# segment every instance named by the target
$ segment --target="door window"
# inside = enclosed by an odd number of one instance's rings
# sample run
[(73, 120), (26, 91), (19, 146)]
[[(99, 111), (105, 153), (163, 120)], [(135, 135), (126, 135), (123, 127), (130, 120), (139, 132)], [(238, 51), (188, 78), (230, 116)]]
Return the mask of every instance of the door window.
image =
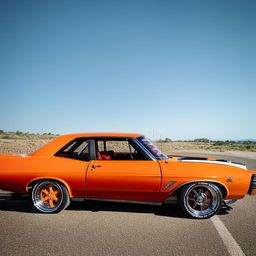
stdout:
[(140, 151), (140, 149), (134, 144), (132, 140), (128, 139), (108, 139), (104, 140), (97, 140), (96, 145), (97, 158), (100, 160), (148, 160), (144, 153)]

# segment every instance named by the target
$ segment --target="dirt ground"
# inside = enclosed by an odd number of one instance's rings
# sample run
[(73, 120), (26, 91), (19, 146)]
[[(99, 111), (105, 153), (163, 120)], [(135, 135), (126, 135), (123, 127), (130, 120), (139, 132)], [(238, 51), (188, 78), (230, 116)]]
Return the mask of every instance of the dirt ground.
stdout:
[(48, 140), (39, 140), (35, 139), (29, 140), (14, 140), (4, 139), (0, 139), (0, 154), (10, 154), (14, 155), (18, 154), (28, 154), (33, 152), (38, 149), (50, 141)]

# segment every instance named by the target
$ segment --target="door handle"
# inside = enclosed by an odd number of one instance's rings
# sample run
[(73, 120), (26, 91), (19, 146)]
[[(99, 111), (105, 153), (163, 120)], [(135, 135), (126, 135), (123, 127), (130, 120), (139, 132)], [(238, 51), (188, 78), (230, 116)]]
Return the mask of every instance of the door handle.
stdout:
[(101, 167), (101, 165), (92, 165), (91, 167), (94, 169), (98, 167)]

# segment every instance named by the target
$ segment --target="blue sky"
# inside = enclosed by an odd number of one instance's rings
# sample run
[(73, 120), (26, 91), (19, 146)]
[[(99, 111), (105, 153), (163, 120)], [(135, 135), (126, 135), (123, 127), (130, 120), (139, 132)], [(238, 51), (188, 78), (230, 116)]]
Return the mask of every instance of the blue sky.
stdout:
[(154, 139), (168, 137), (174, 139), (183, 139), (205, 137), (216, 139), (256, 139), (256, 133), (256, 1), (159, 1), (141, 0), (113, 1), (56, 1), (9, 1), (1, 0), (0, 5), (0, 108), (0, 129), (12, 131), (65, 133), (109, 131), (118, 132), (141, 132)]

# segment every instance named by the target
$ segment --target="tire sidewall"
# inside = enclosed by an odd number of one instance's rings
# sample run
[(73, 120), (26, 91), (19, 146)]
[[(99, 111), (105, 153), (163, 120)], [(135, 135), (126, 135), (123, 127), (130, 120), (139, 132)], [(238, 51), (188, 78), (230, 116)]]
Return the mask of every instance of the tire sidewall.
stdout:
[[(185, 214), (189, 217), (199, 219), (206, 219), (211, 217), (219, 212), (222, 206), (222, 204), (223, 198), (222, 193), (218, 186), (212, 183), (204, 182), (196, 182), (184, 186), (180, 193), (179, 194), (179, 203), (180, 207)], [(218, 201), (217, 199), (217, 204), (214, 209), (210, 213), (203, 215), (198, 215), (192, 212), (189, 208), (186, 201), (186, 198), (188, 194), (193, 188), (194, 187), (199, 186), (197, 185), (201, 185), (209, 187), (215, 191), (217, 195)]]

